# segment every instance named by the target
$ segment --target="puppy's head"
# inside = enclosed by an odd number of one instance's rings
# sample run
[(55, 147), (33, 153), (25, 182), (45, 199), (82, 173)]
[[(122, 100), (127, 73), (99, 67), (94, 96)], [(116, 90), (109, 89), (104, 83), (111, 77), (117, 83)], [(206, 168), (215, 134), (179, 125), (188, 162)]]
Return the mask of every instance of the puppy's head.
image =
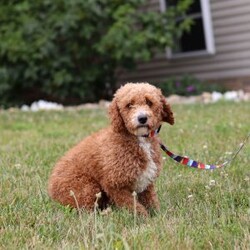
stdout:
[(119, 89), (118, 89), (110, 106), (109, 111), (110, 118), (111, 120), (111, 124), (116, 132), (121, 132), (125, 130), (134, 135), (139, 136), (147, 135), (151, 131), (156, 129), (160, 126), (162, 122), (167, 122), (173, 125), (174, 123), (174, 119), (172, 111), (170, 107), (162, 93), (161, 90), (147, 83), (128, 83)]

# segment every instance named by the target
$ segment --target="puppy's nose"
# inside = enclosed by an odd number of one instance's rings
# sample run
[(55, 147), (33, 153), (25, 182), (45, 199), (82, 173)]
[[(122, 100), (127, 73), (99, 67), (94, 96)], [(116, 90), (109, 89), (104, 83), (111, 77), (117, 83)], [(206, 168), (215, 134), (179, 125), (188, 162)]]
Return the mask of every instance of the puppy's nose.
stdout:
[(141, 124), (145, 124), (146, 123), (148, 118), (147, 117), (146, 115), (139, 115), (138, 118), (139, 123)]

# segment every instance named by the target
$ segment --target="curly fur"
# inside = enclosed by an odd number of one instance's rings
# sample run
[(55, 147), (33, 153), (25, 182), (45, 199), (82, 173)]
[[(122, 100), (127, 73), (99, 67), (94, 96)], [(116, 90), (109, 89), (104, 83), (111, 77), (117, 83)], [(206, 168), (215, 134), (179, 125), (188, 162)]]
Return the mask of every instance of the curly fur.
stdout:
[[(109, 108), (109, 114), (111, 122), (110, 126), (91, 135), (86, 138), (66, 153), (56, 164), (49, 179), (48, 191), (51, 198), (59, 202), (64, 205), (68, 205), (75, 208), (83, 208), (89, 210), (93, 209), (97, 193), (101, 192), (102, 195), (98, 202), (100, 207), (103, 208), (110, 204), (114, 204), (118, 207), (125, 207), (130, 210), (133, 210), (133, 199), (132, 192), (137, 191), (138, 199), (136, 210), (142, 215), (147, 216), (149, 208), (158, 209), (159, 205), (154, 186), (154, 182), (162, 167), (162, 159), (158, 139), (157, 137), (149, 138), (141, 137), (150, 131), (158, 128), (163, 121), (174, 125), (174, 119), (173, 114), (169, 105), (159, 89), (147, 83), (127, 83), (117, 91)], [(146, 123), (142, 125), (139, 121), (140, 116), (148, 117)]]

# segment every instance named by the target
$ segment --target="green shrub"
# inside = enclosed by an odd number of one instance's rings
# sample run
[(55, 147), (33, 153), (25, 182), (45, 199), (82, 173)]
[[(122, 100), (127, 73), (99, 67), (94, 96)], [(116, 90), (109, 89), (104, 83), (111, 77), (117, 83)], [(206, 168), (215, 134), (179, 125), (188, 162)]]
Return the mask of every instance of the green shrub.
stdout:
[(217, 91), (224, 92), (225, 90), (221, 85), (214, 83), (208, 83), (200, 80), (196, 78), (191, 75), (185, 75), (181, 77), (171, 77), (166, 80), (156, 85), (162, 89), (163, 93), (167, 96), (173, 94), (185, 96), (198, 95), (204, 92), (210, 92)]
[(130, 0), (126, 1), (116, 0), (38, 0), (34, 1), (30, 0), (3, 0), (0, 4), (0, 38), (0, 105), (16, 103), (30, 102), (42, 97), (59, 101), (75, 103), (85, 101), (94, 101), (100, 98), (107, 98), (111, 96), (116, 84), (116, 76), (117, 68), (133, 68), (137, 60), (149, 60), (155, 52), (173, 44), (173, 39), (190, 26), (190, 20), (186, 20), (181, 24), (175, 22), (176, 17), (183, 13), (192, 0), (181, 1), (176, 8), (169, 8), (168, 13), (161, 13), (139, 10), (146, 0)]

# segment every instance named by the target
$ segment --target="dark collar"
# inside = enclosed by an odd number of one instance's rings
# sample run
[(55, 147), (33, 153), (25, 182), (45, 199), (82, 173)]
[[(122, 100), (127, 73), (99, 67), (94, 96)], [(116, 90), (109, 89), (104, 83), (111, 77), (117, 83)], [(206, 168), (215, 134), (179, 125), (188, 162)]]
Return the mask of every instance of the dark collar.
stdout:
[(142, 137), (150, 138), (155, 136), (155, 135), (159, 134), (161, 128), (161, 124), (156, 130), (153, 130), (149, 132), (150, 133), (146, 135), (142, 135)]

